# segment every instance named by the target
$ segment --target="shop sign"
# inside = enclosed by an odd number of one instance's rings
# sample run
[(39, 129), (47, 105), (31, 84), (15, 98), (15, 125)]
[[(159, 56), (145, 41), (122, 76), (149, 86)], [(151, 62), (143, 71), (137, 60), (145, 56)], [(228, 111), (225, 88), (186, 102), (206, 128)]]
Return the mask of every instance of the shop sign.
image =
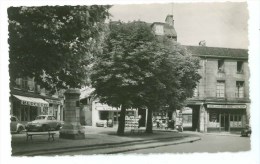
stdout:
[(220, 108), (225, 109), (244, 109), (248, 106), (244, 105), (219, 105), (209, 104), (208, 103), (207, 108), (219, 108), (222, 109)]
[(61, 105), (61, 101), (48, 99), (46, 99), (44, 100), (51, 104), (56, 104)]
[[(118, 108), (112, 107), (105, 104), (97, 103), (96, 102), (95, 109), (101, 111), (99, 110), (104, 111), (119, 111), (122, 109)], [(126, 111), (136, 111), (137, 109), (132, 108), (130, 109), (126, 109)]]
[(32, 106), (41, 107), (48, 107), (48, 104), (40, 103), (27, 101), (21, 100), (21, 104), (24, 105)]
[(119, 110), (119, 108), (115, 108), (105, 105), (97, 105), (95, 109), (97, 110), (108, 111), (112, 111), (117, 110), (115, 111)]

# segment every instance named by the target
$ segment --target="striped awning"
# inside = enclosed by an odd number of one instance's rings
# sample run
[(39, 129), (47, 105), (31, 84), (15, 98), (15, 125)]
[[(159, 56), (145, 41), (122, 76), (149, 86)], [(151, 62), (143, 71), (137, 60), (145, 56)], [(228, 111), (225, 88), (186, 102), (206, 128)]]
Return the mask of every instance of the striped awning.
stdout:
[(12, 95), (15, 97), (20, 100), (22, 105), (34, 106), (39, 107), (49, 107), (49, 103), (40, 98), (27, 97), (18, 95)]

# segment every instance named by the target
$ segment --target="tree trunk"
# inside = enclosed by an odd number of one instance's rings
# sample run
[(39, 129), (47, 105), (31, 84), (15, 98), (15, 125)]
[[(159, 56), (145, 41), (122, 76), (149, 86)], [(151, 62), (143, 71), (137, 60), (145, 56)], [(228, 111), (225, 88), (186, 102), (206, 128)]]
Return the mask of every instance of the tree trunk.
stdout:
[(122, 104), (121, 109), (119, 120), (118, 130), (117, 131), (117, 135), (124, 135), (125, 124), (125, 120), (126, 108), (124, 104)]
[(146, 133), (153, 133), (152, 127), (153, 128), (152, 118), (153, 108), (148, 108), (147, 121), (146, 129)]

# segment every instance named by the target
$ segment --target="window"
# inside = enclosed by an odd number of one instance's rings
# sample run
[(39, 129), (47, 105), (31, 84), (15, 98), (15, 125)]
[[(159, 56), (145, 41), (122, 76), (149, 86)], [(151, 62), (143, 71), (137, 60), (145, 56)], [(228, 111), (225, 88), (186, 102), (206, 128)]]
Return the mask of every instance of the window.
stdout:
[(222, 59), (220, 60), (218, 60), (218, 72), (224, 72), (224, 60)]
[(238, 61), (237, 64), (237, 73), (243, 73), (243, 62), (242, 61)]
[(163, 35), (164, 33), (163, 26), (161, 25), (156, 25), (156, 34), (159, 35)]
[(225, 97), (225, 81), (217, 81), (216, 96), (219, 97)]
[(244, 98), (244, 81), (237, 81), (236, 84), (236, 88), (235, 97), (238, 98)]

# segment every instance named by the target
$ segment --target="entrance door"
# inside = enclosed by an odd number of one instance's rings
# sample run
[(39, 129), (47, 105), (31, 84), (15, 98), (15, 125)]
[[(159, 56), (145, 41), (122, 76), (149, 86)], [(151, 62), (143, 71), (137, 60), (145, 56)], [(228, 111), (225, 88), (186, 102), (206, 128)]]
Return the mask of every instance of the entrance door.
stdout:
[(221, 125), (220, 123), (221, 130), (228, 131), (229, 131), (229, 114), (220, 114)]
[(146, 109), (138, 109), (138, 115), (141, 115), (141, 118), (139, 122), (139, 126), (141, 127), (145, 127), (146, 125)]

